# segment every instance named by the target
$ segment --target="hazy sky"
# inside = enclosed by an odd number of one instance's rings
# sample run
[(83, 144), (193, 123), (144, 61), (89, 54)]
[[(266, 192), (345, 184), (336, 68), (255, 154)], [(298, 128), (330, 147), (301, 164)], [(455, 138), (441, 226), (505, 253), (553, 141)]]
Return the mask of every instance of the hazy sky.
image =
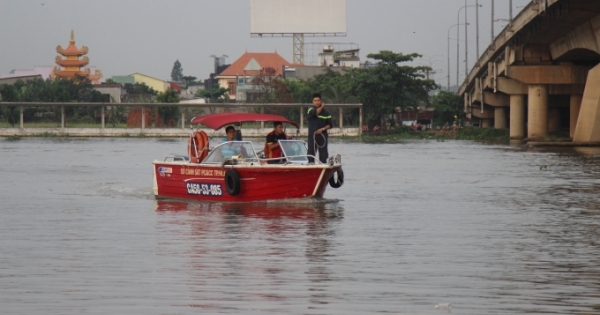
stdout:
[[(251, 38), (250, 33), (250, 0), (38, 0), (0, 0), (0, 73), (7, 73), (13, 69), (32, 69), (34, 65), (54, 66), (57, 45), (68, 46), (70, 31), (74, 28), (77, 47), (84, 45), (89, 47), (90, 65), (102, 70), (105, 79), (115, 75), (123, 75), (139, 72), (163, 79), (170, 79), (171, 70), (176, 59), (181, 62), (184, 74), (205, 79), (213, 69), (213, 60), (210, 55), (228, 54), (227, 63), (231, 63), (245, 52), (277, 52), (292, 63), (292, 38)], [(446, 86), (448, 35), (448, 28), (457, 23), (459, 9), (465, 5), (465, 0), (347, 0), (347, 37), (306, 37), (305, 42), (356, 42), (361, 50), (361, 60), (365, 60), (368, 53), (384, 50), (406, 53), (416, 52), (425, 56), (419, 63), (430, 65), (437, 71), (435, 78), (442, 85)], [(479, 49), (481, 54), (491, 41), (491, 0), (479, 0)], [(476, 47), (475, 8), (469, 7), (468, 61), (470, 65), (474, 64)], [(450, 71), (452, 84), (456, 83), (456, 26), (450, 31)], [(509, 0), (495, 0), (495, 19), (509, 18)], [(531, 0), (513, 0), (513, 16), (517, 14)], [(461, 46), (460, 68), (461, 80), (464, 75), (464, 42)], [(495, 22), (495, 34), (505, 26), (506, 22)], [(464, 41), (464, 25), (460, 31), (460, 39)], [(464, 23), (464, 8), (460, 15), (460, 23)], [(476, 0), (467, 0), (467, 5), (474, 5)]]

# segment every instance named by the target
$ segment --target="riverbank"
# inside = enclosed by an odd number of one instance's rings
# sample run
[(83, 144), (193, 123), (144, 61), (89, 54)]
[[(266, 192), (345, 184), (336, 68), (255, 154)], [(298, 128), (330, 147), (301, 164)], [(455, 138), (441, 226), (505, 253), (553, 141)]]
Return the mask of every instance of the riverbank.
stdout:
[[(495, 143), (508, 143), (512, 141), (517, 141), (530, 146), (589, 146), (596, 147), (600, 146), (600, 142), (580, 143), (575, 143), (564, 137), (550, 136), (537, 141), (519, 140), (510, 140), (509, 129), (501, 129), (470, 127), (463, 127), (456, 130), (437, 130), (415, 131), (402, 127), (398, 129), (386, 130), (375, 132), (361, 133), (358, 127), (349, 128), (332, 128), (329, 132), (330, 137), (360, 142), (371, 143), (391, 142), (402, 140), (435, 140), (439, 141), (452, 140), (468, 140)], [(65, 128), (0, 128), (0, 136), (12, 140), (17, 140), (23, 137), (96, 137), (119, 138), (188, 138), (191, 129), (171, 128)], [(272, 128), (242, 128), (243, 137), (254, 138), (263, 137), (270, 132)], [(295, 128), (288, 128), (287, 135), (303, 138), (308, 137), (308, 128), (301, 128), (297, 134)], [(226, 137), (223, 130), (215, 131), (207, 128), (203, 129), (210, 137)]]
[[(190, 128), (103, 128), (22, 128), (0, 128), (0, 137), (8, 137), (12, 138), (19, 137), (171, 137), (175, 138), (188, 137), (190, 133)], [(352, 137), (359, 136), (360, 129), (356, 127), (351, 128), (332, 128), (329, 132), (329, 136), (334, 137)], [(245, 137), (263, 137), (273, 130), (272, 128), (242, 128), (242, 135)], [(296, 128), (288, 128), (286, 132), (289, 136), (308, 137), (308, 128), (300, 128), (296, 134)], [(223, 129), (216, 131), (206, 128), (201, 130), (205, 131), (210, 136), (225, 137), (225, 133)]]
[[(354, 139), (366, 142), (382, 142), (405, 139), (433, 139), (464, 140), (509, 142), (509, 130), (499, 129), (478, 128), (470, 127), (460, 128), (456, 131), (452, 130), (442, 130), (412, 131), (408, 128), (404, 128), (367, 133), (361, 133), (358, 127), (352, 128), (332, 128), (329, 132), (330, 137), (349, 139)], [(5, 137), (11, 139), (17, 139), (21, 137), (120, 137), (124, 138), (135, 137), (170, 137), (174, 138), (189, 137), (190, 128), (183, 129), (179, 128), (73, 128), (0, 128), (0, 137)], [(272, 128), (242, 128), (243, 137), (262, 137), (271, 132)], [(288, 128), (287, 133), (292, 136), (308, 137), (308, 128), (301, 128), (297, 134), (295, 128)], [(226, 133), (222, 130), (215, 131), (207, 128), (203, 129), (209, 136), (224, 137)]]
[(434, 139), (441, 140), (467, 140), (480, 141), (503, 142), (510, 142), (509, 130), (503, 129), (479, 128), (473, 127), (463, 127), (456, 130), (440, 130), (412, 131), (407, 128), (402, 128), (384, 131), (367, 133), (362, 134), (359, 138), (366, 142), (384, 142), (408, 139), (419, 140), (417, 139), (430, 140)]
[(600, 147), (600, 142), (574, 142), (564, 134), (563, 135), (557, 134), (550, 135), (541, 139), (526, 139), (518, 140), (510, 139), (509, 129), (478, 128), (476, 127), (463, 127), (456, 130), (431, 130), (416, 132), (412, 131), (407, 128), (402, 128), (398, 130), (392, 130), (373, 133), (366, 133), (358, 137), (346, 137), (349, 139), (360, 139), (361, 142), (375, 143), (399, 141), (400, 140), (435, 140), (439, 141), (450, 140), (468, 140), (492, 143), (506, 143), (526, 145), (532, 147)]

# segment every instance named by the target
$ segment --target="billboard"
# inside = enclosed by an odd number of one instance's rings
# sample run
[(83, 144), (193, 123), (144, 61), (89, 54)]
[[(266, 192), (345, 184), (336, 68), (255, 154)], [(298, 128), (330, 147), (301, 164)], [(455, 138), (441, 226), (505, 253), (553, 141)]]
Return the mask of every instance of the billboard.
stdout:
[(328, 35), (332, 34), (339, 35), (346, 35), (346, 0), (251, 0), (250, 4), (251, 18), (251, 35), (276, 34), (293, 34), (295, 33)]

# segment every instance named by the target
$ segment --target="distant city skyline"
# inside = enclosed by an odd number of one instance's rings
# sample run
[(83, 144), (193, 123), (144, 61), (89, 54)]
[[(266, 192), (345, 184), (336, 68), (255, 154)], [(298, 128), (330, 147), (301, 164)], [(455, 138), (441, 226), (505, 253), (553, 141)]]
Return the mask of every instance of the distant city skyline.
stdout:
[[(23, 1), (0, 0), (0, 73), (7, 73), (14, 69), (31, 69), (35, 66), (55, 66), (56, 45), (67, 47), (72, 28), (75, 32), (76, 45), (89, 47), (90, 66), (103, 71), (104, 80), (114, 75), (126, 75), (138, 72), (169, 81), (174, 61), (180, 60), (185, 75), (206, 79), (213, 70), (215, 61), (210, 56), (228, 55), (227, 63), (233, 62), (245, 52), (276, 52), (292, 63), (292, 38), (250, 38), (250, 0), (171, 0), (130, 0), (126, 1), (106, 0), (99, 2), (69, 0)], [(425, 56), (415, 64), (431, 65), (436, 72), (432, 77), (442, 85), (446, 85), (448, 34), (450, 34), (450, 71), (452, 85), (455, 85), (456, 59), (456, 27), (449, 29), (460, 17), (460, 23), (464, 23), (464, 9), (458, 14), (466, 0), (347, 0), (347, 37), (306, 37), (305, 42), (357, 43), (361, 50), (361, 62), (366, 61), (366, 54), (386, 50), (408, 54), (415, 52)], [(481, 54), (491, 41), (491, 0), (479, 0), (479, 50)], [(467, 0), (469, 67), (476, 61), (476, 41), (474, 0)], [(509, 17), (509, 1), (497, 0), (495, 6), (495, 34), (499, 33)], [(513, 0), (513, 17), (517, 14), (530, 0)], [(460, 77), (464, 77), (464, 43), (462, 43), (459, 69)], [(464, 39), (464, 28), (459, 29), (461, 43)]]

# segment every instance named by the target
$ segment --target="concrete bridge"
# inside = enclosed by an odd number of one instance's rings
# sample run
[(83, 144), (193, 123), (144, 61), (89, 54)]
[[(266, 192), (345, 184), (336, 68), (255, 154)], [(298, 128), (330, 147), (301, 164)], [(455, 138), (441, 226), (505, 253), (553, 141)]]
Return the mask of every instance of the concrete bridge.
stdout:
[(483, 127), (510, 128), (510, 137), (516, 139), (540, 139), (552, 134), (568, 131), (574, 143), (600, 142), (600, 0), (533, 0), (505, 28), (481, 56), (460, 88), (458, 93), (464, 98), (465, 114), (475, 122), (479, 121)]

